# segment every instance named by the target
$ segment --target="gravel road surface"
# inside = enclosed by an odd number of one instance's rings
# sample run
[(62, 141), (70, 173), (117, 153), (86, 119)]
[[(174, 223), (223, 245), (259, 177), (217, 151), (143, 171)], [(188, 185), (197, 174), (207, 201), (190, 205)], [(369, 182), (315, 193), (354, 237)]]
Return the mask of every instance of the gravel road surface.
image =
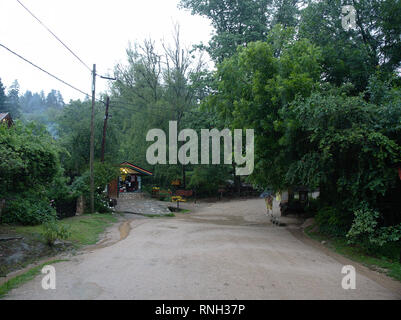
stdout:
[(343, 290), (341, 284), (344, 276), (341, 272), (343, 266), (350, 262), (331, 254), (303, 237), (296, 226), (274, 227), (265, 213), (264, 199), (252, 199), (202, 204), (195, 208), (191, 214), (181, 214), (174, 218), (148, 219), (131, 216), (129, 221), (110, 230), (107, 236), (111, 239), (121, 232), (123, 236), (115, 241), (104, 241), (99, 245), (84, 250), (81, 254), (70, 257), (69, 261), (56, 264), (56, 290), (43, 290), (41, 286), (42, 275), (12, 291), (5, 299), (281, 299), (400, 299), (401, 287), (399, 283), (375, 272), (357, 266), (357, 290)]

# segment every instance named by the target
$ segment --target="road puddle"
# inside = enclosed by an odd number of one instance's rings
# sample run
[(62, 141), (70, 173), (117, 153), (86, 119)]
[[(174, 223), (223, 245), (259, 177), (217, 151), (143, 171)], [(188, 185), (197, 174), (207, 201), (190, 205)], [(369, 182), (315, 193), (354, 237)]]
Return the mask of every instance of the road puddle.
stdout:
[(130, 232), (132, 229), (130, 224), (133, 220), (129, 221), (126, 221), (122, 223), (119, 227), (120, 236), (120, 240), (118, 241), (121, 241), (125, 239), (129, 236)]

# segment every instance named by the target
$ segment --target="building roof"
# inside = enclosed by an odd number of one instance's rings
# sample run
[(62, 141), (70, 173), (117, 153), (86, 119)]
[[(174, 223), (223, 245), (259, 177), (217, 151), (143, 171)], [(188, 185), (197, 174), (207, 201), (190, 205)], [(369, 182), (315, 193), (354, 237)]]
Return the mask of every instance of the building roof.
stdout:
[(128, 173), (132, 174), (136, 174), (149, 176), (153, 176), (153, 173), (149, 171), (139, 167), (129, 162), (124, 162), (120, 164), (120, 168), (126, 168), (130, 171)]
[(9, 128), (10, 127), (13, 125), (13, 121), (11, 115), (8, 113), (0, 113), (0, 123), (7, 122)]
[(9, 116), (9, 113), (0, 113), (0, 121), (1, 121), (7, 117), (8, 114)]

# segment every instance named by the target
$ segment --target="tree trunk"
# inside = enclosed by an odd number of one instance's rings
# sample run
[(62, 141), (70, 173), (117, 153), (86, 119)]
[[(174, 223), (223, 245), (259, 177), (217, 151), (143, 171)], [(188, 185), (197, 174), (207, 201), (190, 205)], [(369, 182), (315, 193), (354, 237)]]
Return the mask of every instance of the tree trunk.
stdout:
[(5, 201), (6, 203), (5, 199), (0, 199), (0, 221), (1, 223), (2, 212), (5, 206)]
[(186, 170), (185, 165), (182, 165), (182, 182), (183, 180), (182, 185), (185, 190), (186, 188)]

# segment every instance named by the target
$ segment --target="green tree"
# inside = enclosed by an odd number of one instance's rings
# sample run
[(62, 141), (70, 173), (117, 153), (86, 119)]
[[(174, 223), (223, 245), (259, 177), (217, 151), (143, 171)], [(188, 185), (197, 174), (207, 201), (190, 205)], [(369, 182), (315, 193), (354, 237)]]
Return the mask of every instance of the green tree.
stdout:
[(17, 119), (21, 116), (20, 112), (19, 99), (19, 85), (17, 81), (18, 80), (15, 80), (9, 89), (7, 95), (5, 93), (5, 89), (0, 78), (0, 112), (3, 113), (10, 113), (13, 119)]
[[(346, 82), (353, 82), (356, 91), (361, 92), (365, 90), (368, 84), (370, 76), (379, 68), (391, 73), (400, 66), (401, 56), (401, 44), (400, 40), (401, 30), (401, 3), (397, 0), (384, 1), (380, 0), (369, 0), (353, 1), (333, 0), (329, 1), (310, 2), (308, 6), (303, 10), (299, 28), (300, 37), (306, 37), (322, 49), (324, 59), (323, 64), (324, 78), (328, 81), (339, 86)], [(341, 17), (342, 6), (352, 4), (356, 11), (356, 29), (347, 31), (343, 29)]]
[(198, 0), (181, 0), (180, 7), (190, 9), (192, 13), (206, 17), (210, 20), (215, 32), (207, 48), (208, 52), (215, 61), (220, 62), (234, 54), (238, 46), (244, 46), (252, 42), (265, 39), (268, 30), (269, 20), (268, 10), (273, 0), (262, 0), (258, 1), (250, 0), (216, 0), (212, 1)]
[[(66, 151), (61, 155), (61, 160), (67, 175), (72, 178), (85, 172), (89, 164), (90, 132), (90, 126), (91, 104), (89, 100), (83, 102), (79, 100), (72, 101), (64, 107), (56, 118), (56, 127), (59, 145)], [(95, 158), (100, 159), (102, 135), (103, 133), (104, 105), (100, 104), (96, 104), (95, 119)], [(112, 161), (115, 159), (118, 152), (119, 145), (117, 141), (116, 126), (110, 124), (107, 131), (106, 148), (106, 152), (105, 159)]]
[(1, 83), (1, 78), (0, 80), (0, 112), (5, 112), (7, 110), (6, 103), (6, 98), (7, 100), (5, 93), (5, 89), (2, 82)]
[[(118, 80), (113, 84), (112, 93), (112, 105), (115, 110), (112, 121), (119, 124), (119, 134), (120, 146), (119, 159), (132, 161), (146, 167), (147, 163), (146, 156), (146, 151), (150, 143), (146, 143), (147, 132), (151, 129), (158, 128), (168, 132), (169, 121), (177, 121), (179, 130), (188, 127), (187, 116), (197, 109), (197, 98), (204, 93), (203, 88), (200, 83), (207, 73), (204, 69), (201, 59), (191, 54), (189, 50), (184, 48), (180, 42), (180, 34), (179, 27), (175, 26), (172, 46), (161, 43), (163, 51), (157, 52), (155, 41), (147, 40), (141, 45), (132, 46), (127, 50), (128, 60), (128, 65), (117, 65), (115, 74)], [(184, 177), (186, 168), (177, 165), (167, 169), (166, 166), (155, 166), (151, 169), (155, 174), (157, 180), (161, 179), (168, 185), (171, 177), (177, 178), (176, 171), (181, 171), (182, 180), (187, 181)]]
[(4, 198), (6, 195), (25, 191), (29, 189), (38, 189), (52, 182), (59, 169), (60, 165), (58, 155), (59, 149), (43, 127), (37, 126), (31, 124), (25, 127), (20, 123), (17, 122), (13, 127), (0, 126), (0, 193)]
[(7, 103), (8, 111), (11, 115), (13, 119), (17, 119), (21, 117), (20, 105), (19, 100), (19, 92), (20, 88), (19, 84), (17, 80), (15, 80), (9, 88), (7, 95)]
[(224, 123), (229, 124), (233, 128), (247, 128), (255, 130), (255, 170), (251, 180), (260, 185), (269, 186), (279, 189), (286, 186), (284, 178), (289, 159), (282, 146), (285, 131), (283, 121), (287, 114), (280, 112), (299, 95), (307, 98), (316, 86), (320, 76), (320, 50), (313, 45), (307, 40), (294, 40), (294, 30), (286, 29), (276, 26), (269, 37), (267, 42), (258, 42), (249, 44), (248, 48), (240, 48), (237, 54), (223, 62), (218, 68), (216, 76), (218, 90), (206, 100), (206, 104), (212, 110), (216, 110)]

